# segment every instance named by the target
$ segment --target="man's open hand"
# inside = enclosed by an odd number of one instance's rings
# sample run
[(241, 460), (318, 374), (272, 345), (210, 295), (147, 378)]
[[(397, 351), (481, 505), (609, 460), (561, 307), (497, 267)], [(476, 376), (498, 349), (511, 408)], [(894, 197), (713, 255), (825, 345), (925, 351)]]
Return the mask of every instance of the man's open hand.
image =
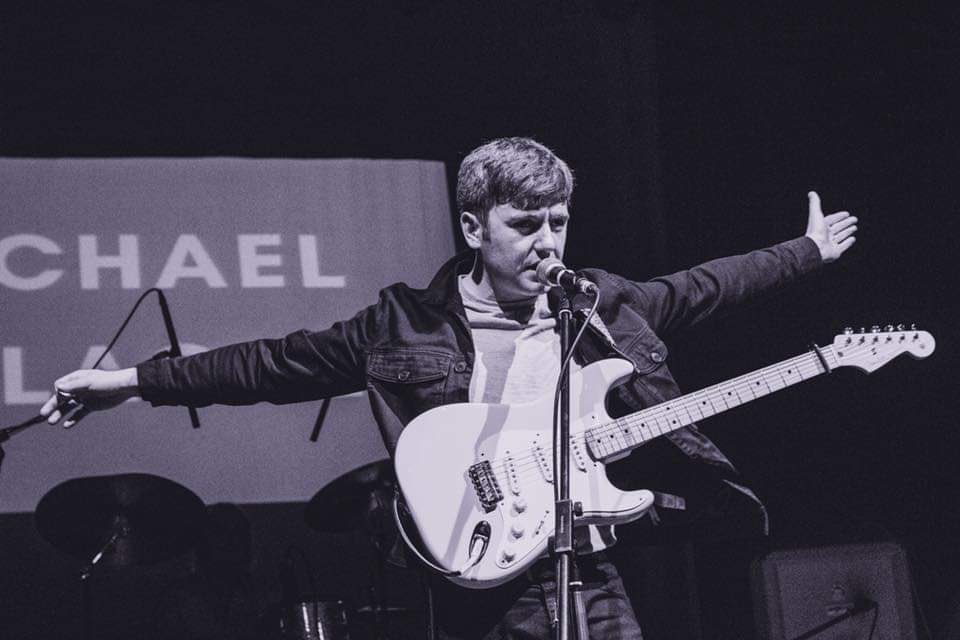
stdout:
[(820, 199), (816, 192), (812, 191), (808, 193), (809, 203), (809, 212), (807, 229), (805, 235), (813, 240), (819, 248), (821, 256), (824, 262), (831, 262), (837, 259), (855, 243), (856, 224), (858, 219), (845, 210), (825, 216), (822, 211)]
[[(130, 368), (116, 371), (110, 371), (83, 369), (72, 372), (58, 379), (54, 385), (55, 393), (41, 408), (40, 413), (51, 424), (55, 424), (65, 417), (64, 427), (71, 427), (91, 411), (104, 410), (117, 406), (130, 398), (138, 395), (138, 384), (136, 368)], [(67, 407), (57, 410), (58, 405)]]

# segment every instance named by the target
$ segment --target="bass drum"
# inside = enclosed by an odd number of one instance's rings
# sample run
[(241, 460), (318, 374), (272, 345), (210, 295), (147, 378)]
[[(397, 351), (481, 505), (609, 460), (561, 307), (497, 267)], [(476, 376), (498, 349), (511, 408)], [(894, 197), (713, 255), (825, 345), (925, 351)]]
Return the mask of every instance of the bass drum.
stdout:
[(300, 602), (293, 605), (286, 605), (282, 607), (280, 619), (281, 637), (285, 640), (350, 640), (348, 609), (345, 603), (341, 600), (316, 600)]

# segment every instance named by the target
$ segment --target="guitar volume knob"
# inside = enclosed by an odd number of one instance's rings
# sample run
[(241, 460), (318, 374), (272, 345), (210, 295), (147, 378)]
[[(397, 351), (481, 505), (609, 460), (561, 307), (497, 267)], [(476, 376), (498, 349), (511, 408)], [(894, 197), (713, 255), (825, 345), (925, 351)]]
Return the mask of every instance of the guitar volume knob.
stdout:
[(516, 539), (522, 538), (525, 532), (525, 528), (519, 523), (514, 523), (510, 529), (510, 533), (513, 538)]
[(501, 550), (500, 558), (503, 563), (508, 563), (513, 561), (516, 557), (516, 551), (509, 547)]

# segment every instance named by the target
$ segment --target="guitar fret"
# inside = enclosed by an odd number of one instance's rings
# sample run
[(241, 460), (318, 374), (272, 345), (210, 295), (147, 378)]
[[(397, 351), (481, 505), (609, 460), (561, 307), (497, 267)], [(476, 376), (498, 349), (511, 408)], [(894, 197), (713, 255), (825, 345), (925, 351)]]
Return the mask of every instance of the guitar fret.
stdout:
[[(645, 441), (653, 439), (655, 435), (649, 425), (645, 422), (641, 422), (639, 429), (644, 436)], [(642, 413), (639, 415), (642, 417)]]
[(629, 447), (631, 445), (639, 444), (633, 428), (627, 421), (618, 418), (615, 422), (616, 427), (623, 435), (624, 439)]
[(688, 405), (685, 401), (680, 407), (684, 411), (684, 416), (681, 420), (683, 426), (688, 425), (694, 423), (695, 421), (689, 410)]
[[(765, 377), (765, 381), (770, 392), (774, 392), (784, 388), (787, 386), (779, 371), (775, 370)], [(775, 373), (778, 375), (773, 375)]]
[(693, 399), (691, 406), (696, 409), (699, 415), (699, 419), (703, 420), (709, 417), (706, 413), (707, 408), (709, 405), (705, 395), (701, 393), (695, 393)]

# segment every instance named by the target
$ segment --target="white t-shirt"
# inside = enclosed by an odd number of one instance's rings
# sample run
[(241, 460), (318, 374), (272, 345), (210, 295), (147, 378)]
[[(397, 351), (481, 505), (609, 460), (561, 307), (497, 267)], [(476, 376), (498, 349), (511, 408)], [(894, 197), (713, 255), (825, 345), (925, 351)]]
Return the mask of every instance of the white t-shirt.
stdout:
[[(475, 362), (469, 388), (469, 402), (513, 404), (528, 402), (544, 395), (553, 395), (560, 371), (560, 342), (556, 327), (556, 320), (549, 308), (546, 293), (533, 298), (505, 303), (497, 301), (491, 292), (478, 285), (469, 274), (459, 276), (459, 289), (475, 347)], [(583, 527), (575, 530), (576, 546), (579, 553), (598, 551), (612, 545), (616, 541), (612, 526), (599, 527), (589, 526), (589, 541), (585, 537)], [(581, 369), (577, 362), (571, 361), (571, 373)]]

